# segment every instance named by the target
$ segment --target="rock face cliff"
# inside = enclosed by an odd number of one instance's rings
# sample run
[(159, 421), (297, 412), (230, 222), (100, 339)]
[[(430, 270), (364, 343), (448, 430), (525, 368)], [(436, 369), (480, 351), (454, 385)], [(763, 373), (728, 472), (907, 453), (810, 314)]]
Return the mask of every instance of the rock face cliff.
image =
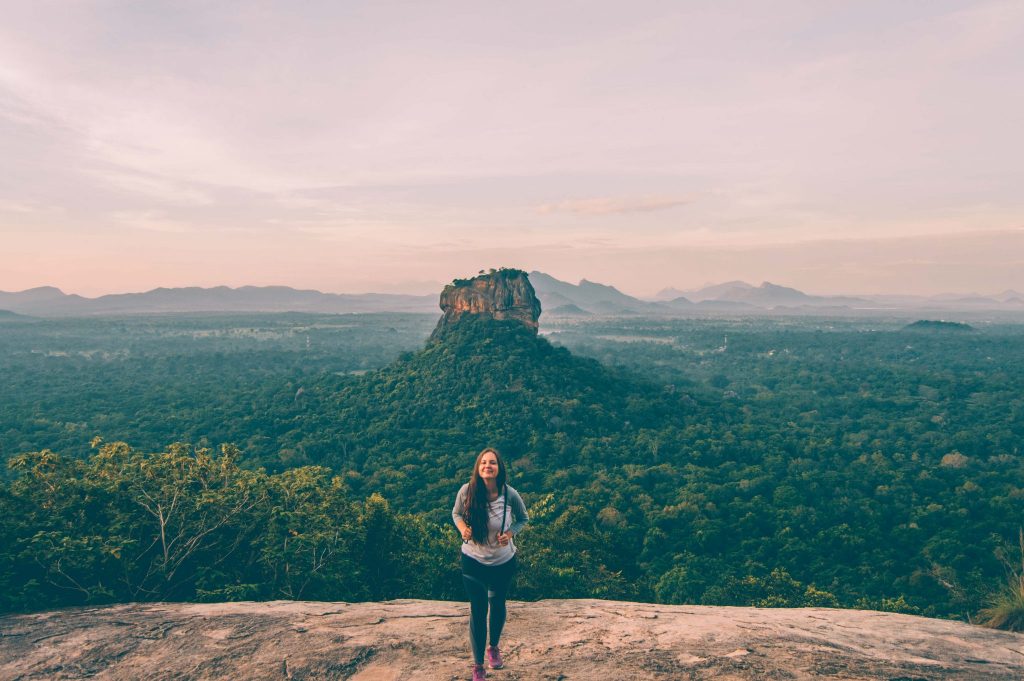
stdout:
[(501, 269), (469, 279), (457, 279), (444, 288), (440, 296), (440, 307), (444, 313), (430, 339), (438, 339), (464, 316), (471, 315), (502, 320), (518, 320), (536, 333), (538, 329), (538, 321), (541, 311), (541, 305), (525, 272), (514, 269)]
[[(766, 609), (701, 606), (672, 606), (592, 600), (509, 602), (509, 620), (502, 642), (507, 668), (487, 673), (493, 680), (574, 680), (631, 681), (635, 679), (797, 680), (817, 678), (901, 681), (1024, 679), (1024, 635), (997, 631), (957, 622), (881, 612), (831, 609)], [(223, 679), (228, 680), (347, 679), (354, 681), (453, 681), (470, 677), (466, 603), (404, 600), (379, 603), (332, 603), (292, 602), (197, 604), (132, 604), (0, 617), (0, 678), (22, 680), (93, 679), (122, 680)]]

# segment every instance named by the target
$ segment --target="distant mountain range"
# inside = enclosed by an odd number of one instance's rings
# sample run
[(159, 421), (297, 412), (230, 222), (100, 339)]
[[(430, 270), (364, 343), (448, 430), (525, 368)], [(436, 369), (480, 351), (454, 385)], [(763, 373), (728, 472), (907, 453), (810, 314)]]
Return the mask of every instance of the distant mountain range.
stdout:
[(675, 302), (681, 299), (695, 303), (720, 302), (726, 301), (740, 303), (748, 303), (756, 306), (772, 308), (782, 305), (841, 306), (857, 307), (871, 305), (872, 301), (864, 298), (841, 296), (816, 296), (807, 294), (796, 289), (765, 282), (757, 287), (742, 281), (733, 281), (721, 284), (710, 285), (698, 290), (688, 291), (664, 290), (658, 294), (657, 299), (669, 302)]
[(32, 320), (34, 317), (15, 313), (9, 310), (0, 309), (0, 321), (17, 321)]
[[(987, 297), (975, 294), (945, 294), (927, 297), (902, 295), (842, 296), (818, 296), (768, 282), (756, 286), (737, 280), (689, 291), (667, 288), (649, 301), (626, 295), (613, 286), (582, 280), (576, 285), (535, 270), (528, 275), (547, 316), (683, 315), (693, 313), (726, 313), (803, 312), (820, 314), (914, 309), (1024, 311), (1024, 294), (1011, 290)], [(19, 292), (0, 292), (0, 321), (11, 321), (29, 316), (50, 317), (139, 314), (242, 312), (278, 312), (349, 313), (383, 312), (440, 313), (437, 295), (357, 294), (336, 294), (279, 286), (230, 288), (222, 286), (210, 288), (159, 288), (146, 292), (104, 295), (93, 299), (65, 293), (55, 287), (41, 287)]]
[(671, 315), (689, 312), (734, 312), (769, 310), (781, 307), (803, 307), (826, 308), (872, 306), (872, 301), (860, 298), (811, 296), (798, 290), (765, 282), (758, 287), (739, 281), (705, 287), (697, 291), (683, 292), (673, 289), (665, 289), (651, 302), (625, 295), (613, 287), (582, 280), (578, 286), (560, 281), (540, 272), (531, 272), (529, 276), (544, 309), (555, 314), (598, 314), (609, 315), (638, 314)]
[(54, 287), (41, 287), (15, 293), (0, 292), (0, 308), (17, 313), (46, 317), (133, 314), (153, 314), (203, 312), (303, 312), (326, 313), (387, 312), (439, 312), (437, 295), (422, 296), (383, 294), (334, 294), (280, 286), (232, 288), (221, 286), (212, 288), (158, 288), (147, 292), (104, 295), (96, 298), (87, 298), (74, 294), (66, 294)]
[(620, 315), (624, 314), (671, 315), (702, 312), (717, 313), (802, 312), (824, 314), (832, 313), (927, 309), (934, 310), (981, 310), (1024, 311), (1024, 296), (1011, 290), (992, 296), (945, 294), (931, 297), (917, 296), (818, 296), (768, 282), (755, 286), (742, 281), (732, 281), (687, 291), (670, 288), (662, 290), (653, 300), (644, 300), (625, 295), (614, 287), (583, 280), (577, 285), (563, 282), (540, 272), (531, 272), (529, 276), (545, 311), (552, 315), (565, 316), (593, 314)]

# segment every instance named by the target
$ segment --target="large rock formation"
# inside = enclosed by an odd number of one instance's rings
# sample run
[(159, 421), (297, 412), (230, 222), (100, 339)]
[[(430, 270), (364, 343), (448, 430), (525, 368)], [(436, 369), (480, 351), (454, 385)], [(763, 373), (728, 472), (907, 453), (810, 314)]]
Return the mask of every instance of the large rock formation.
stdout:
[(457, 279), (444, 288), (440, 296), (440, 306), (444, 313), (432, 335), (431, 339), (437, 339), (448, 329), (466, 315), (472, 315), (500, 320), (518, 320), (536, 333), (538, 329), (538, 321), (541, 311), (541, 305), (526, 273), (520, 270), (503, 268), (469, 279)]
[[(503, 640), (507, 669), (488, 673), (494, 680), (554, 679), (611, 681), (641, 679), (799, 680), (816, 678), (905, 681), (1024, 679), (1024, 635), (992, 630), (958, 622), (871, 611), (827, 609), (767, 609), (701, 606), (672, 606), (592, 600), (553, 600), (509, 605), (509, 620)], [(298, 602), (199, 604), (132, 604), (0, 617), (0, 678), (28, 680), (86, 679), (122, 680), (221, 679), (351, 679), (355, 681), (450, 681), (470, 678), (467, 624), (469, 606), (464, 603), (409, 600), (358, 604)]]

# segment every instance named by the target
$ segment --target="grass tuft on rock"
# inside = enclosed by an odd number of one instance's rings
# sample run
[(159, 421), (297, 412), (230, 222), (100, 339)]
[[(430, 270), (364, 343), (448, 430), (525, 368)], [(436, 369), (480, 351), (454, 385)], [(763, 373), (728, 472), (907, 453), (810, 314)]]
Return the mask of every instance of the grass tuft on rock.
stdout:
[(1019, 533), (1020, 567), (1007, 563), (1009, 570), (1008, 582), (1003, 588), (990, 596), (989, 606), (982, 609), (979, 613), (979, 623), (988, 627), (1016, 632), (1024, 632), (1024, 528), (1020, 528)]

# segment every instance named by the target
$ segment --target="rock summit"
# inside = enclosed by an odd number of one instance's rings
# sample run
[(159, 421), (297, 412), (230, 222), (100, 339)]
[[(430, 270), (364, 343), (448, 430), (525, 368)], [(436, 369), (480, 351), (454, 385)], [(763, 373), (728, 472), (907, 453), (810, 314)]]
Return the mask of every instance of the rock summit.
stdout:
[(443, 289), (440, 295), (440, 304), (443, 314), (430, 339), (437, 339), (461, 319), (468, 315), (503, 320), (517, 320), (536, 333), (538, 329), (541, 305), (526, 273), (517, 269), (502, 268), (468, 279), (457, 279)]

